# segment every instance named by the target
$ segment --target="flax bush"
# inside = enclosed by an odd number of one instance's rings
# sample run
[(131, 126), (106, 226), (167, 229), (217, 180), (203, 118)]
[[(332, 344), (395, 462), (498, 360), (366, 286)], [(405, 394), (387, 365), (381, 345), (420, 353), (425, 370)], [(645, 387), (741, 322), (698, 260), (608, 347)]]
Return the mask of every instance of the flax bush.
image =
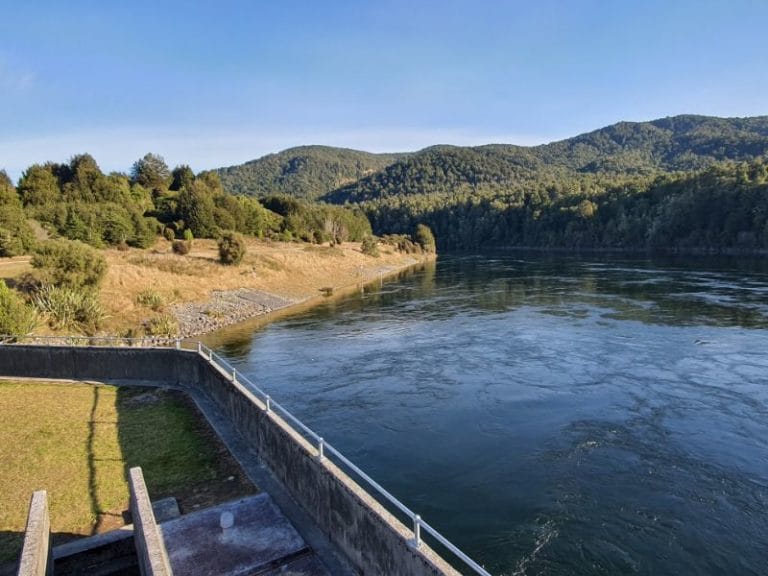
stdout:
[(44, 285), (37, 290), (32, 300), (38, 310), (48, 315), (50, 325), (55, 328), (68, 329), (82, 329), (88, 332), (96, 331), (105, 315), (96, 293), (92, 290), (76, 289), (62, 286)]
[(149, 336), (173, 337), (178, 334), (179, 330), (178, 322), (175, 317), (169, 314), (164, 314), (152, 318), (145, 322), (144, 327), (145, 333)]
[(160, 311), (163, 307), (165, 303), (164, 299), (161, 294), (154, 290), (150, 289), (145, 289), (138, 293), (136, 297), (136, 303), (156, 311)]

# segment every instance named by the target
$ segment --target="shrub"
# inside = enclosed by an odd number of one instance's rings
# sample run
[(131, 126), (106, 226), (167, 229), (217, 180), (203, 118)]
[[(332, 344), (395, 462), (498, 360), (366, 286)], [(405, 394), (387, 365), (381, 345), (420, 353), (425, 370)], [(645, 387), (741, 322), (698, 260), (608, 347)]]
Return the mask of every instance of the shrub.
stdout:
[(145, 322), (144, 327), (145, 333), (150, 336), (174, 337), (178, 334), (179, 328), (178, 323), (175, 317), (169, 314), (164, 314), (152, 318)]
[(174, 240), (172, 244), (172, 248), (173, 252), (180, 255), (184, 255), (188, 254), (191, 250), (191, 242), (184, 240)]
[(37, 275), (43, 284), (72, 288), (95, 288), (99, 286), (107, 272), (108, 265), (102, 254), (97, 250), (78, 241), (54, 240), (40, 244), (31, 261), (32, 265), (37, 271)]
[(416, 228), (415, 237), (416, 241), (422, 248), (425, 252), (432, 253), (436, 252), (436, 243), (435, 238), (430, 228), (423, 224), (418, 224)]
[(373, 236), (368, 235), (363, 238), (361, 245), (361, 250), (363, 254), (374, 257), (379, 257), (378, 239)]
[(165, 227), (163, 231), (163, 235), (166, 240), (170, 242), (172, 242), (175, 238), (175, 233), (173, 229), (169, 227)]
[(92, 331), (98, 328), (105, 316), (96, 292), (89, 290), (78, 289), (60, 286), (44, 285), (36, 293), (33, 298), (33, 302), (38, 309), (49, 316), (50, 323), (53, 327), (66, 329), (83, 328), (87, 331)]
[(0, 335), (7, 336), (20, 336), (25, 335), (33, 331), (37, 325), (38, 321), (38, 317), (35, 311), (31, 306), (27, 305), (21, 297), (7, 286), (4, 281), (0, 279)]
[(25, 253), (23, 242), (20, 237), (14, 234), (10, 231), (0, 227), (0, 256), (9, 257), (17, 256)]
[(400, 234), (392, 234), (390, 235), (386, 235), (382, 237), (382, 242), (387, 245), (392, 246), (399, 252), (408, 254), (419, 253), (422, 251), (420, 245), (414, 243), (409, 236)]
[(194, 240), (194, 236), (192, 230), (188, 228), (184, 230), (183, 235), (185, 241), (189, 242), (191, 247), (192, 240), (193, 241)]
[(145, 289), (137, 294), (136, 299), (137, 304), (147, 307), (155, 311), (161, 310), (164, 305), (164, 300), (161, 294), (151, 289)]
[(223, 233), (218, 242), (220, 260), (222, 264), (231, 265), (235, 265), (240, 263), (247, 251), (245, 239), (242, 235), (236, 232), (228, 231)]

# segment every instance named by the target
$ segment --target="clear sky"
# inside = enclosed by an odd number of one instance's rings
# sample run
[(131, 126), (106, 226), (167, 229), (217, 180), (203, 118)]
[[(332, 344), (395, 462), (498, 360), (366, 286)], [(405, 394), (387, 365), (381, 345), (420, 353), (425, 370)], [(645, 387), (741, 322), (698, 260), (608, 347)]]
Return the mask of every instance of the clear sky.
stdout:
[(539, 143), (571, 136), (622, 120), (646, 120), (683, 113), (736, 116), (768, 114), (768, 0), (455, 0), (423, 1), (417, 0), (85, 1), (0, 0), (0, 164), (15, 178), (32, 162), (65, 161), (75, 153), (90, 152), (105, 170), (124, 170), (149, 150), (164, 155), (169, 164), (188, 163), (196, 170), (234, 164), (300, 144), (324, 144), (378, 151), (414, 150), (431, 144)]

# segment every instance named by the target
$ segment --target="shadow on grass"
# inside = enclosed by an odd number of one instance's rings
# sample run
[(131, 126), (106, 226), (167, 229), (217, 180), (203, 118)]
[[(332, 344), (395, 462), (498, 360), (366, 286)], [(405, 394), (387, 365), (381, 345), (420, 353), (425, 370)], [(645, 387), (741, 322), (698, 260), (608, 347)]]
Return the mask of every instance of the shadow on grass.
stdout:
[(117, 431), (126, 480), (129, 468), (141, 466), (150, 497), (154, 501), (168, 497), (175, 497), (182, 512), (188, 512), (258, 492), (190, 398), (182, 392), (158, 388), (124, 386), (117, 389)]
[[(136, 465), (142, 467), (152, 501), (171, 496), (176, 498), (183, 513), (257, 492), (191, 400), (181, 392), (149, 387), (92, 385), (83, 392), (76, 392), (76, 385), (62, 383), (61, 388), (33, 397), (53, 404), (44, 421), (33, 423), (30, 430), (37, 434), (44, 430), (55, 429), (62, 439), (51, 450), (59, 459), (48, 463), (47, 457), (31, 452), (28, 456), (49, 473), (45, 481), (23, 480), (29, 492), (24, 503), (24, 525), (29, 501), (33, 489), (46, 489), (48, 493), (52, 529), (51, 546), (57, 546), (79, 538), (116, 529), (131, 522), (127, 484), (128, 470)], [(0, 576), (13, 573), (23, 545), (23, 525), (19, 514), (11, 529), (6, 525), (0, 533)], [(62, 452), (66, 434), (84, 449), (79, 455)], [(57, 414), (59, 418), (58, 428), (51, 428)], [(58, 466), (75, 464), (65, 472)], [(24, 395), (25, 384), (17, 390)], [(72, 460), (82, 458), (79, 465)], [(74, 512), (80, 506), (81, 514)]]

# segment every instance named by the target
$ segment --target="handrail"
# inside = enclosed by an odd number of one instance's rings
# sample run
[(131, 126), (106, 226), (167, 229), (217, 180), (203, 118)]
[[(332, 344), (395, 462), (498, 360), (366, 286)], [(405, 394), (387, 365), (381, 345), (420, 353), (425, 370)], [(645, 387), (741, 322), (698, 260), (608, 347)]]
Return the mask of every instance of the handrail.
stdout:
[(422, 544), (421, 531), (425, 531), (466, 565), (481, 576), (492, 576), (485, 569), (454, 545), (436, 529), (429, 524), (347, 458), (283, 406), (275, 401), (246, 375), (241, 373), (227, 360), (199, 341), (190, 339), (170, 338), (134, 338), (71, 336), (12, 336), (0, 335), (0, 344), (5, 343), (16, 344), (20, 340), (43, 341), (54, 345), (77, 346), (76, 342), (81, 341), (95, 347), (100, 342), (113, 345), (118, 344), (153, 348), (164, 347), (190, 351), (194, 351), (210, 364), (229, 376), (234, 384), (244, 385), (264, 402), (266, 413), (277, 412), (299, 428), (302, 432), (316, 443), (317, 457), (321, 460), (329, 453), (365, 482), (377, 493), (411, 520), (413, 536), (412, 545), (417, 548)]

